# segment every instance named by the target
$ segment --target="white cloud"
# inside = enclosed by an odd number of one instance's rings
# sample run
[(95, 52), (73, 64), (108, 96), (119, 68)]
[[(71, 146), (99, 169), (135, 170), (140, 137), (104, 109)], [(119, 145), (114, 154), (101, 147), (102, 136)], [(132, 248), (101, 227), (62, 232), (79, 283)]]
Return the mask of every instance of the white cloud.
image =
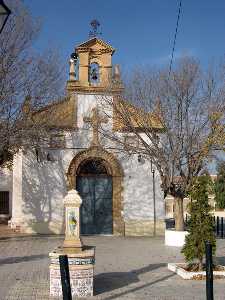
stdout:
[[(196, 55), (196, 51), (193, 49), (183, 49), (174, 52), (173, 62), (174, 62), (179, 59), (186, 56), (194, 56)], [(162, 56), (158, 57), (157, 56), (154, 60), (153, 58), (153, 63), (156, 64), (162, 65), (167, 64), (169, 64), (171, 59), (171, 54), (170, 54)]]

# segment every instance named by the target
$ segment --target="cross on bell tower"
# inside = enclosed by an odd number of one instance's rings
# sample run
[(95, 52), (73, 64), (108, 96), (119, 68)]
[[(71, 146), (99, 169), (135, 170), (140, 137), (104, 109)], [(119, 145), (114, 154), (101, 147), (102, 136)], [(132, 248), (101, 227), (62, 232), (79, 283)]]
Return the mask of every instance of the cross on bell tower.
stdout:
[[(113, 88), (115, 92), (116, 91), (121, 91), (123, 88), (118, 79), (119, 72), (118, 67), (113, 74), (112, 70), (112, 56), (115, 51), (115, 49), (110, 45), (96, 36), (100, 34), (99, 29), (100, 24), (96, 19), (91, 22), (92, 29), (89, 34), (90, 39), (78, 45), (74, 50), (70, 59), (70, 75), (69, 79), (67, 83), (67, 88), (68, 94), (75, 91), (84, 92), (103, 92), (108, 91)], [(115, 78), (112, 77), (115, 75)]]
[(89, 123), (91, 124), (93, 131), (93, 135), (92, 139), (91, 146), (98, 146), (100, 145), (99, 138), (99, 128), (102, 122), (103, 123), (107, 123), (108, 121), (106, 117), (102, 116), (101, 117), (98, 110), (96, 107), (92, 109), (92, 116), (90, 117), (85, 117), (83, 118), (84, 122)]
[(89, 38), (93, 38), (98, 37), (96, 36), (103, 34), (99, 31), (98, 30), (99, 26), (100, 28), (100, 22), (96, 19), (95, 19), (91, 21), (90, 24), (92, 28), (89, 33)]

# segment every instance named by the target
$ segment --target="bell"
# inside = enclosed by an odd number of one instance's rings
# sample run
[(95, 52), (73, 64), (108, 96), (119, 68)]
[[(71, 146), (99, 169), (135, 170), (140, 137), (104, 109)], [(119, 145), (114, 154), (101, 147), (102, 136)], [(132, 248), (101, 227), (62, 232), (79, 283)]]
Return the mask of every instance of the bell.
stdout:
[(78, 59), (78, 55), (74, 52), (75, 53), (72, 53), (70, 57), (72, 57), (70, 58), (74, 61), (75, 65)]
[(95, 81), (98, 79), (98, 75), (96, 70), (95, 67), (92, 71), (91, 75), (91, 79)]

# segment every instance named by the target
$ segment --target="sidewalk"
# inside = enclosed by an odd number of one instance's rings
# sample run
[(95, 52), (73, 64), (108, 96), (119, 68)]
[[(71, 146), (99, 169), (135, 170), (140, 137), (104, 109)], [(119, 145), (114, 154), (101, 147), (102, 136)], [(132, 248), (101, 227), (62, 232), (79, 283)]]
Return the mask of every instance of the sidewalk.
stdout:
[[(103, 299), (107, 300), (120, 299), (139, 300), (146, 299), (166, 299), (170, 300), (185, 299), (205, 299), (205, 281), (185, 281), (167, 269), (167, 262), (178, 262), (183, 260), (178, 248), (165, 247), (162, 238), (133, 237), (133, 238), (97, 236), (99, 237), (84, 237), (85, 244), (96, 246), (96, 256), (95, 277), (94, 281), (95, 289), (95, 296), (91, 299)], [(63, 237), (51, 236), (44, 236), (22, 237), (15, 236), (7, 238), (0, 238), (0, 300), (42, 300), (49, 299), (49, 275), (48, 268), (49, 264), (48, 253), (63, 242)], [(215, 300), (225, 299), (225, 279), (214, 281)], [(217, 254), (219, 260), (225, 264), (225, 240), (218, 240), (218, 244)]]
[(4, 224), (0, 224), (0, 239), (6, 238), (4, 239), (6, 239), (10, 237), (17, 237), (21, 236), (19, 237), (29, 236), (28, 234), (24, 234), (20, 233), (15, 230), (10, 228), (8, 225)]

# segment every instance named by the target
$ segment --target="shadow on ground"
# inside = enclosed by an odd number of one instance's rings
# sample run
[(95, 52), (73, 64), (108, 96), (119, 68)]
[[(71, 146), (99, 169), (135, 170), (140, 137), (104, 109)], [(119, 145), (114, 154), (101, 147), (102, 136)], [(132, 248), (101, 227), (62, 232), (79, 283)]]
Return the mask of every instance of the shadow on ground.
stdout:
[(138, 277), (138, 275), (153, 271), (162, 267), (164, 267), (168, 264), (162, 263), (158, 263), (160, 264), (151, 264), (145, 267), (138, 269), (132, 270), (129, 272), (117, 272), (105, 273), (97, 274), (94, 278), (94, 285), (95, 295), (97, 295), (117, 289), (127, 286), (131, 284), (139, 282), (140, 280)]
[(213, 258), (214, 263), (217, 264), (225, 266), (225, 257), (217, 257)]
[(64, 241), (64, 237), (63, 235), (59, 235), (53, 234), (54, 235), (44, 234), (23, 234), (18, 234), (14, 236), (6, 236), (4, 237), (0, 236), (0, 243), (3, 242), (14, 241), (18, 242), (22, 242), (32, 240), (47, 240), (52, 239), (58, 241), (59, 241), (59, 244), (63, 239)]
[(8, 264), (12, 264), (24, 262), (28, 262), (38, 260), (43, 259), (49, 256), (45, 254), (41, 254), (39, 255), (24, 256), (20, 257), (9, 257), (0, 259), (0, 266), (3, 265)]

